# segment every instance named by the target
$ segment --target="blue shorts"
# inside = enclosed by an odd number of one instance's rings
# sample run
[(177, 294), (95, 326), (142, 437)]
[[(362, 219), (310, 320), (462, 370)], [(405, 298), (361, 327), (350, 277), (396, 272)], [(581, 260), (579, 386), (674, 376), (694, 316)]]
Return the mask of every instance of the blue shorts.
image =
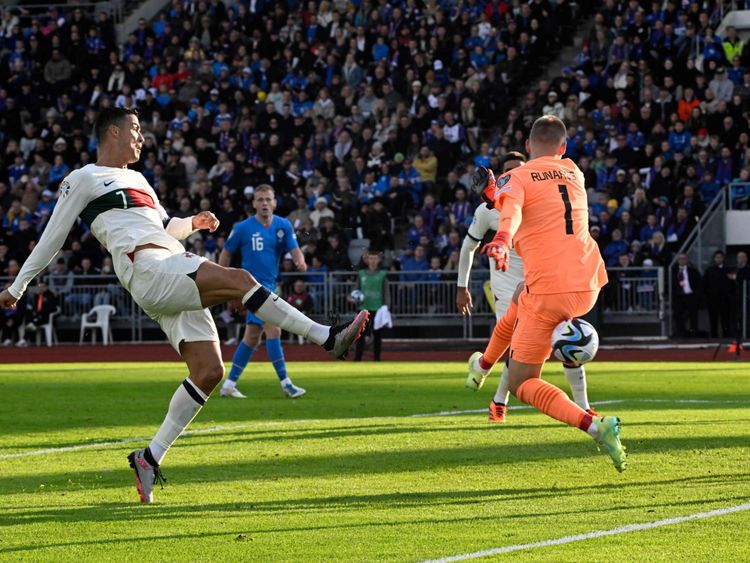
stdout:
[[(262, 327), (264, 326), (265, 322), (254, 314), (252, 311), (248, 310), (246, 314), (246, 324), (248, 325), (253, 324)], [(262, 285), (271, 292), (274, 293), (276, 288), (268, 285)]]
[(252, 312), (248, 310), (246, 316), (246, 324), (248, 325), (253, 324), (262, 327), (264, 326), (265, 321), (259, 318)]

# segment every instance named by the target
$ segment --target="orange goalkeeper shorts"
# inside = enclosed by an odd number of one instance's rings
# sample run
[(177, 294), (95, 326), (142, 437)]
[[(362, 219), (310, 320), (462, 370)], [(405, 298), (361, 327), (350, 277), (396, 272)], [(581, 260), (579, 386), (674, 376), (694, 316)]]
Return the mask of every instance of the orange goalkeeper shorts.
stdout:
[(517, 361), (530, 364), (540, 364), (545, 362), (549, 357), (552, 350), (551, 339), (554, 328), (562, 321), (582, 316), (589, 312), (595, 304), (600, 290), (589, 291), (554, 294), (530, 294), (525, 291), (521, 293), (518, 304), (518, 311), (516, 325), (512, 336), (510, 348), (510, 357)]

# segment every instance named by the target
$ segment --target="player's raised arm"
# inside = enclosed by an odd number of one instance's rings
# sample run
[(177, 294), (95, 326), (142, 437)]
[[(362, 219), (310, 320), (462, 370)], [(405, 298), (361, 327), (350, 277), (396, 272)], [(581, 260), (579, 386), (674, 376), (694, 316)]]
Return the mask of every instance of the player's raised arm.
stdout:
[(48, 265), (61, 249), (73, 225), (90, 200), (85, 178), (78, 171), (74, 171), (61, 182), (58, 199), (49, 221), (39, 241), (25, 262), (14, 282), (11, 286), (0, 294), (0, 307), (6, 308), (12, 307), (15, 303), (24, 293), (30, 281), (42, 270)]
[(501, 208), (497, 232), (493, 240), (482, 249), (483, 253), (493, 258), (496, 262), (496, 269), (506, 271), (508, 267), (509, 253), (513, 237), (521, 224), (522, 212), (524, 200), (524, 190), (520, 181), (511, 174), (499, 178), (496, 186), (495, 205)]
[(522, 211), (524, 200), (524, 193), (522, 188), (518, 187), (514, 188), (510, 187), (508, 192), (502, 194), (503, 198), (503, 203), (498, 224), (498, 235), (505, 232), (511, 241), (520, 225), (522, 218)]

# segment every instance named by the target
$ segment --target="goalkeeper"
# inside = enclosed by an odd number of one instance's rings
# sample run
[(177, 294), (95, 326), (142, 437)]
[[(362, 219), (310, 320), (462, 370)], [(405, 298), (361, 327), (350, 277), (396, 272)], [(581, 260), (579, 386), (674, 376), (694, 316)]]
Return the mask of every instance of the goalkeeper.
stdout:
[[(524, 279), (522, 261), (515, 251), (511, 249), (506, 273), (496, 269), (494, 259), (490, 256), (490, 283), (497, 323), (484, 354), (477, 352), (470, 357), (466, 387), (477, 391), (481, 388), (493, 367), (508, 347), (513, 329), (513, 324), (503, 320), (506, 310), (512, 305), (515, 311), (518, 296), (513, 294)], [(463, 243), (460, 254), (456, 299), (457, 309), (464, 315), (469, 315), (472, 307), (472, 296), (467, 288), (475, 251), (482, 242), (488, 242), (495, 236), (500, 214), (493, 201), (484, 193), (491, 172), (480, 166), (473, 178), (472, 189), (483, 201), (475, 211), (473, 219)], [(576, 367), (563, 365), (563, 370), (576, 403), (592, 415), (597, 415), (588, 402), (585, 370), (583, 366)], [(505, 423), (509, 396), (508, 367), (505, 363), (496, 393), (489, 405), (489, 422)], [(513, 151), (506, 154), (501, 164), (501, 175), (526, 163), (526, 158), (522, 153)]]

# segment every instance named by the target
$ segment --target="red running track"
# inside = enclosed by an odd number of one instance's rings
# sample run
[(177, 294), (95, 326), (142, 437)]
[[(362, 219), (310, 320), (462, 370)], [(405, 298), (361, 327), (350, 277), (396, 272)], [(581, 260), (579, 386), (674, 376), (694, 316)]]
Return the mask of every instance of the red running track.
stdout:
[[(63, 345), (54, 347), (0, 348), (0, 363), (117, 362), (180, 361), (180, 356), (167, 344), (116, 344), (111, 346), (91, 345)], [(633, 349), (599, 350), (596, 360), (601, 361), (680, 361), (693, 362), (714, 360), (715, 347), (699, 349)], [(382, 357), (386, 361), (413, 361), (417, 362), (440, 361), (466, 361), (471, 350), (440, 350), (441, 343), (434, 343), (435, 350), (424, 349), (425, 344), (421, 343), (419, 349), (409, 349), (400, 343), (389, 347), (385, 344)], [(332, 358), (319, 347), (312, 345), (285, 344), (284, 349), (287, 361), (328, 361)], [(724, 344), (716, 357), (715, 361), (733, 361), (737, 359), (737, 355), (728, 353)], [(235, 347), (222, 346), (223, 357), (228, 360), (232, 357)], [(265, 350), (262, 346), (253, 359), (263, 361), (267, 360)], [(750, 360), (750, 351), (745, 350), (739, 359)], [(365, 352), (365, 361), (372, 360), (371, 352)]]

